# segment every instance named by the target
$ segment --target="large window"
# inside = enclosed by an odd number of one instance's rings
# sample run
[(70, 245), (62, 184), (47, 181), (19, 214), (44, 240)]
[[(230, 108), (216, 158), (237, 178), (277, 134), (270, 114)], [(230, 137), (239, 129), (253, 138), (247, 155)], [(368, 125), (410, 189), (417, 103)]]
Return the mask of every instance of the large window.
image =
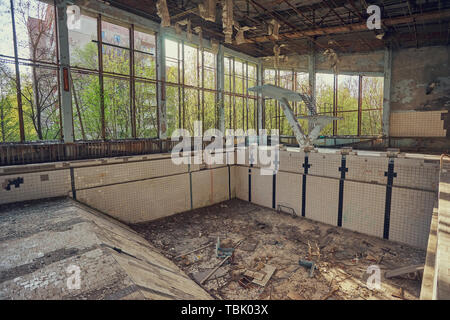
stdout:
[[(56, 140), (61, 138), (61, 117), (59, 107), (58, 69), (56, 63), (55, 8), (42, 2), (30, 0), (13, 0), (19, 65), (20, 89), (19, 94), (17, 94), (16, 78), (10, 1), (1, 0), (0, 5), (0, 15), (2, 23), (0, 27), (1, 34), (0, 39), (0, 76), (1, 80), (0, 99), (0, 138), (2, 142), (25, 140), (31, 141), (36, 140)], [(24, 137), (20, 136), (19, 118), (23, 118), (23, 129)]]
[(381, 123), (382, 113), (383, 87), (383, 78), (360, 75), (346, 75), (340, 74), (336, 75), (330, 74), (316, 73), (316, 102), (319, 114), (338, 116), (343, 119), (335, 121), (322, 130), (321, 134), (325, 136), (367, 136), (378, 135), (382, 133)]
[[(156, 34), (145, 28), (91, 13), (82, 10), (78, 27), (69, 26), (69, 47), (70, 65), (69, 84), (72, 95), (74, 134), (76, 140), (94, 140), (150, 138), (158, 137), (160, 118), (158, 104), (158, 79), (165, 82), (162, 86), (166, 103), (167, 128), (166, 132), (169, 137), (176, 128), (186, 128), (194, 135), (194, 122), (199, 119), (203, 124), (203, 133), (210, 128), (218, 128), (217, 55), (208, 49), (169, 38), (164, 40), (166, 70), (157, 75), (156, 60)], [(0, 142), (47, 140), (58, 140), (62, 138), (60, 62), (58, 57), (57, 24), (55, 7), (43, 1), (31, 0), (13, 0), (18, 54), (14, 53), (12, 19), (10, 1), (0, 0), (0, 17), (3, 22), (0, 26)], [(317, 111), (321, 114), (340, 116), (344, 120), (334, 121), (320, 133), (326, 136), (354, 136), (377, 135), (381, 133), (383, 78), (373, 76), (316, 73), (316, 90)], [(247, 89), (257, 84), (257, 65), (250, 62), (227, 54), (224, 58), (224, 102), (225, 128), (238, 129), (257, 129), (257, 95)], [(265, 69), (261, 81), (299, 92), (309, 92), (309, 74), (294, 70)], [(262, 108), (263, 129), (278, 129), (281, 135), (293, 135), (292, 130), (279, 104), (274, 99), (265, 99)], [(307, 111), (303, 102), (296, 102), (291, 104), (295, 115), (306, 115)], [(299, 120), (307, 132), (307, 121)]]
[(129, 25), (120, 24), (116, 22), (82, 14), (79, 28), (69, 30), (69, 45), (71, 66), (72, 90), (75, 140), (145, 138), (156, 137), (158, 133), (156, 94), (156, 70), (155, 53), (156, 43), (155, 35), (148, 31)]
[(249, 92), (248, 88), (255, 86), (256, 82), (257, 66), (247, 61), (244, 61), (234, 57), (227, 56), (224, 58), (225, 82), (224, 88), (225, 94), (224, 104), (225, 110), (225, 129), (241, 129), (245, 130), (257, 128), (256, 119), (256, 96), (253, 92)]
[(216, 104), (216, 55), (206, 49), (191, 45), (181, 41), (165, 39), (166, 51), (166, 78), (168, 82), (166, 97), (167, 95), (168, 133), (169, 137), (176, 128), (184, 128), (194, 135), (194, 125), (195, 121), (202, 121), (203, 127), (203, 133), (208, 129), (217, 127), (218, 115)]

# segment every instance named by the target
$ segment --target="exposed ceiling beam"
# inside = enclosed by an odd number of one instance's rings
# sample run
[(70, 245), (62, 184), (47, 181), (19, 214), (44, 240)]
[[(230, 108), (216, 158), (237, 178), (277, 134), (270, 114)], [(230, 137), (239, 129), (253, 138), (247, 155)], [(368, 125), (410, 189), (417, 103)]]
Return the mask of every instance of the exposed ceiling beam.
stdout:
[[(284, 38), (291, 39), (297, 39), (308, 38), (314, 36), (319, 36), (333, 34), (357, 32), (358, 31), (368, 31), (366, 23), (355, 23), (338, 26), (319, 28), (290, 32), (286, 32), (281, 34)], [(435, 21), (450, 17), (450, 10), (445, 10), (438, 12), (438, 11), (421, 14), (416, 14), (408, 16), (404, 16), (387, 19), (383, 19), (384, 25), (389, 26), (418, 22)], [(251, 39), (257, 42), (271, 41), (270, 36), (260, 36)]]

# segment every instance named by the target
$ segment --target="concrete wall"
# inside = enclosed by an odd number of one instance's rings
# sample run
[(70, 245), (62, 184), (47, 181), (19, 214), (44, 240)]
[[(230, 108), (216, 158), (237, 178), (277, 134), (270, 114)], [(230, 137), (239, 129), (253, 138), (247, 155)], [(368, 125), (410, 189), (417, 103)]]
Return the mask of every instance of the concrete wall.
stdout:
[[(374, 52), (365, 53), (343, 54), (338, 55), (339, 60), (338, 65), (338, 72), (384, 72), (384, 51), (376, 51)], [(321, 53), (316, 54), (316, 68), (317, 72), (324, 71), (331, 71), (330, 63), (327, 57)]]
[[(390, 135), (395, 136), (432, 137), (446, 137), (442, 113), (447, 113), (450, 108), (450, 51), (449, 46), (430, 47), (405, 49), (393, 51), (392, 66)], [(433, 82), (439, 83), (428, 95), (426, 91), (427, 86)]]

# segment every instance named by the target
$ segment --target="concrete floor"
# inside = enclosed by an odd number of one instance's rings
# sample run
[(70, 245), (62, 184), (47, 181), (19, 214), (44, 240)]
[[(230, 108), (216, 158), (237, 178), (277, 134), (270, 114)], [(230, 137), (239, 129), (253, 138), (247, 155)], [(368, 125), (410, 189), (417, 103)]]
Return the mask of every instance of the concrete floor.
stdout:
[[(221, 240), (221, 247), (236, 247), (233, 262), (222, 267), (203, 285), (213, 297), (224, 299), (398, 299), (419, 299), (422, 274), (411, 274), (401, 277), (384, 279), (384, 272), (391, 269), (418, 264), (425, 262), (425, 251), (420, 249), (335, 227), (299, 217), (294, 217), (243, 201), (234, 199), (220, 204), (183, 213), (149, 223), (143, 223), (131, 226), (153, 244), (161, 253), (173, 261), (191, 277), (199, 282), (223, 259), (215, 257), (215, 244), (219, 236)], [(246, 289), (239, 285), (238, 281), (246, 270), (261, 272), (267, 264), (276, 267), (276, 271), (264, 287), (253, 283)], [(370, 290), (365, 283), (369, 274), (365, 272), (370, 265), (379, 265), (381, 272), (381, 289)], [(309, 278), (308, 270), (298, 265), (298, 259), (314, 260), (318, 267), (313, 278)], [(173, 257), (200, 247), (208, 243), (212, 245), (204, 249), (178, 258)]]
[[(182, 272), (178, 267), (158, 253), (147, 241), (125, 225), (117, 221), (68, 199), (59, 199), (4, 206), (0, 207), (0, 299), (160, 299), (211, 299), (209, 295)], [(80, 286), (76, 288), (76, 267), (79, 271)], [(72, 289), (67, 285), (72, 283)]]

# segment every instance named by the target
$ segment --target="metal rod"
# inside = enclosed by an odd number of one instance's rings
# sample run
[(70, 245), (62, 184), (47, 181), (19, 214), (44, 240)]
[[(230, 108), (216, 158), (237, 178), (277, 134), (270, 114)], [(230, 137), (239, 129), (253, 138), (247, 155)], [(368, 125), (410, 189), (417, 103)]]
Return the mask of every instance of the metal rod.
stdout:
[(136, 122), (136, 115), (135, 92), (135, 82), (133, 78), (135, 74), (134, 59), (134, 44), (135, 46), (134, 39), (134, 26), (132, 23), (129, 29), (130, 38), (130, 42), (129, 44), (131, 49), (130, 54), (130, 108), (131, 122), (132, 136), (133, 138), (137, 138)]
[(358, 90), (358, 120), (357, 135), (359, 136), (361, 135), (362, 123), (362, 77), (363, 76), (359, 75)]
[(100, 106), (101, 128), (101, 136), (103, 140), (106, 140), (106, 128), (105, 117), (104, 94), (104, 90), (103, 67), (103, 53), (102, 48), (103, 50), (102, 41), (102, 24), (101, 15), (99, 14), (97, 18), (97, 27), (98, 49), (98, 53), (99, 75), (99, 79), (100, 101)]
[(14, 10), (14, 0), (10, 0), (11, 17), (12, 23), (13, 38), (14, 52), (15, 65), (16, 81), (16, 89), (18, 109), (19, 124), (20, 136), (20, 141), (23, 142), (25, 141), (24, 122), (23, 117), (22, 98), (20, 78), (20, 74), (18, 58), (17, 39), (16, 35)]
[[(58, 102), (59, 113), (60, 127), (60, 140), (63, 140), (63, 135), (62, 124), (63, 126), (62, 117), (61, 107), (62, 103), (61, 92), (60, 81), (61, 83), (60, 74), (60, 68), (57, 68), (57, 80)], [(55, 4), (53, 7), (53, 12), (55, 19), (55, 42), (56, 65), (60, 66), (59, 53), (59, 49), (58, 32), (58, 28), (56, 25), (57, 21), (56, 16), (57, 18), (57, 9)], [(74, 129), (74, 125), (73, 128), (73, 135), (75, 138)], [(70, 74), (71, 80), (72, 81), (72, 79), (71, 75)], [(73, 85), (73, 81), (72, 83), (72, 87)]]
[(202, 284), (210, 278), (230, 257), (231, 259), (231, 256), (228, 256), (222, 260), (219, 265), (216, 266), (203, 280), (201, 280), (200, 284)]
[(173, 259), (177, 259), (178, 258), (189, 254), (194, 253), (201, 250), (211, 246), (214, 243), (209, 243), (203, 246), (187, 252), (185, 253), (180, 254), (174, 257)]

